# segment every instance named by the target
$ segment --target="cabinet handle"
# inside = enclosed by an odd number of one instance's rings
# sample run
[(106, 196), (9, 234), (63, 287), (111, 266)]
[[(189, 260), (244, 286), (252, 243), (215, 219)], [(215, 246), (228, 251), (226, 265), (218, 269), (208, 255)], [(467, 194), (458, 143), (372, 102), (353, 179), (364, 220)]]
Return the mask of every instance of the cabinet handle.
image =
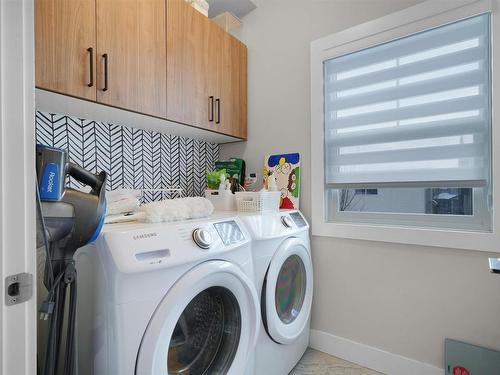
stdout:
[(108, 54), (106, 53), (102, 55), (104, 63), (104, 86), (102, 90), (103, 91), (107, 91), (108, 89)]
[(209, 122), (213, 122), (214, 120), (214, 96), (210, 96), (209, 99)]
[(221, 110), (220, 98), (218, 98), (214, 101), (216, 101), (217, 109), (217, 115), (216, 124), (220, 124), (221, 119), (220, 108)]
[(94, 83), (94, 64), (93, 49), (94, 48), (90, 47), (86, 50), (89, 52), (89, 67), (90, 79), (88, 85), (88, 87), (93, 87)]

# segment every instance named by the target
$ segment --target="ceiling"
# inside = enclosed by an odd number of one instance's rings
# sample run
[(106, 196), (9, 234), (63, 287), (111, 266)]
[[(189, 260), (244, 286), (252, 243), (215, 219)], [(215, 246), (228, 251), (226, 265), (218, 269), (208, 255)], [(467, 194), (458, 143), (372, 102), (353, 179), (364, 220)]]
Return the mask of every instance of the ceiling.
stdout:
[(209, 17), (211, 18), (216, 16), (222, 13), (227, 11), (232, 13), (239, 18), (243, 18), (242, 17), (256, 8), (255, 0), (207, 0), (210, 6), (209, 11)]

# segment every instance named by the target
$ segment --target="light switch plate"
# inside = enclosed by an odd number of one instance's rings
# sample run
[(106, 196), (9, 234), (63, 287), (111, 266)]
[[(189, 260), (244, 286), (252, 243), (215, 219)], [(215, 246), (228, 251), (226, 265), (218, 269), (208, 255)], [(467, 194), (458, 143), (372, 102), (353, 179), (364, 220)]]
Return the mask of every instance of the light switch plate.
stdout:
[(495, 273), (500, 273), (500, 258), (489, 258), (489, 264), (490, 272)]

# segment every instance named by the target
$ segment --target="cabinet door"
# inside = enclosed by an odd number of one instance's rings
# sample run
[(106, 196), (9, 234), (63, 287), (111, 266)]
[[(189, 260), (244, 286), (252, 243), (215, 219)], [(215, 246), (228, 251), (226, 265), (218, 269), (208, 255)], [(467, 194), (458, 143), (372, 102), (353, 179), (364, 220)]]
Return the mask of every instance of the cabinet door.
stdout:
[(214, 87), (216, 81), (218, 48), (214, 43), (218, 34), (218, 26), (194, 9), (183, 0), (167, 0), (167, 118), (181, 123), (214, 130), (216, 87)]
[(97, 28), (97, 101), (106, 104), (134, 111), (164, 118), (166, 114), (166, 71), (165, 66), (166, 56), (165, 45), (166, 41), (165, 32), (166, 15), (165, 10), (165, 0), (96, 0)]
[(247, 49), (245, 45), (229, 34), (224, 33), (223, 54), (221, 72), (222, 70), (221, 109), (221, 116), (220, 120), (223, 133), (244, 139), (247, 137)]
[(36, 87), (91, 100), (96, 100), (95, 77), (90, 66), (95, 67), (96, 49), (95, 16), (95, 0), (35, 0), (35, 55)]

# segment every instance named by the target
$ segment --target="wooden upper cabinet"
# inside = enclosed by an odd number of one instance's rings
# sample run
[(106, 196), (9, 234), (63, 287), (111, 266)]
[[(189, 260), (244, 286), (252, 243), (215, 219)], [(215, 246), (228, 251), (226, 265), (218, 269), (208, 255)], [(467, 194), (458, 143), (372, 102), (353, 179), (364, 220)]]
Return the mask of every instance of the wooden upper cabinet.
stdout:
[(35, 5), (35, 63), (36, 86), (41, 88), (91, 100), (96, 100), (95, 79), (95, 71), (91, 77), (91, 63), (95, 68), (96, 48), (95, 17), (95, 0), (36, 0)]
[(165, 32), (166, 13), (165, 0), (95, 0), (97, 19), (97, 101), (106, 104), (164, 118), (166, 117), (166, 71), (165, 67), (166, 55), (165, 45), (166, 41)]
[(214, 121), (213, 104), (215, 100), (212, 86), (213, 76), (217, 63), (214, 58), (216, 52), (211, 46), (210, 42), (212, 38), (215, 25), (183, 0), (167, 0), (167, 23), (166, 30), (167, 40), (166, 44), (167, 58), (167, 118), (174, 121), (205, 128), (211, 128)]
[(35, 0), (36, 12), (36, 81), (37, 87), (94, 101), (104, 104), (207, 129), (243, 139), (247, 137), (247, 47), (189, 5), (185, 0)]
[(221, 116), (220, 120), (223, 133), (244, 139), (247, 139), (247, 49), (245, 45), (229, 34), (224, 33), (222, 53), (223, 53), (222, 62)]
[(183, 0), (167, 0), (167, 119), (208, 129), (241, 138), (246, 138), (247, 94), (246, 57), (246, 46), (194, 9)]

